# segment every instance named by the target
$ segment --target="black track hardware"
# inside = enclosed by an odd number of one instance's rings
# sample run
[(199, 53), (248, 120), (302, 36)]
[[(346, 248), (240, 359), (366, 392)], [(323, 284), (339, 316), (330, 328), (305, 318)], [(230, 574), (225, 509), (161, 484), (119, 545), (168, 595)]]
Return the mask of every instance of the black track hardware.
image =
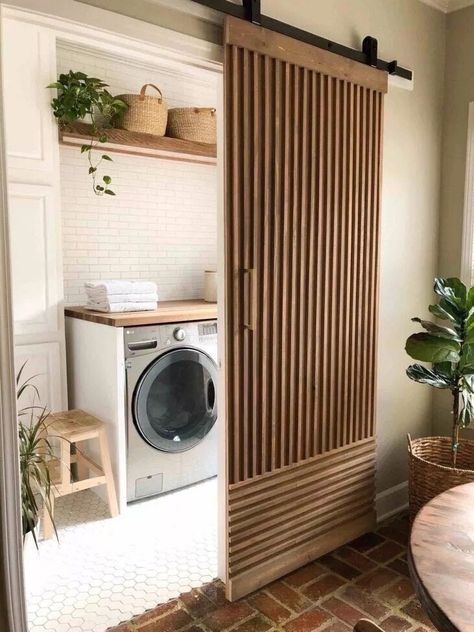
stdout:
[(379, 69), (408, 80), (412, 80), (412, 72), (398, 65), (396, 60), (388, 62), (378, 58), (378, 42), (376, 38), (369, 36), (364, 38), (361, 50), (357, 50), (335, 42), (262, 14), (260, 10), (260, 0), (242, 0), (242, 5), (236, 4), (228, 0), (192, 0), (199, 4), (220, 12), (248, 21), (272, 31), (279, 33), (358, 62)]

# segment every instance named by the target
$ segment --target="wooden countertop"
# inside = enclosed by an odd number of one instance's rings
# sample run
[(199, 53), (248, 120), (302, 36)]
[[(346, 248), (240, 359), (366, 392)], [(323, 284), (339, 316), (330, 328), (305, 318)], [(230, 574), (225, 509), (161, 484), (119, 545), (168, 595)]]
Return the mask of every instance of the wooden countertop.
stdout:
[(66, 307), (65, 312), (66, 316), (115, 327), (124, 327), (194, 321), (217, 319), (217, 303), (208, 303), (201, 299), (196, 300), (181, 300), (158, 302), (158, 310), (152, 311), (117, 313), (105, 313), (93, 311), (81, 306)]

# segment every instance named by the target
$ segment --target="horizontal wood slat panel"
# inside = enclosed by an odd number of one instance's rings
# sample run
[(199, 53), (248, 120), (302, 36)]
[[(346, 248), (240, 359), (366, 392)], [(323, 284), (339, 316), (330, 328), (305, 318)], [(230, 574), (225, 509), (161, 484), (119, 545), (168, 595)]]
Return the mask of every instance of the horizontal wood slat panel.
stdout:
[(289, 569), (295, 559), (310, 559), (325, 548), (323, 541), (332, 527), (341, 528), (337, 546), (372, 523), (374, 515), (375, 394), (382, 117), (383, 96), (387, 82), (386, 74), (360, 65), (238, 20), (228, 19), (225, 31), (226, 174), (225, 213), (226, 259), (226, 317), (228, 529), (228, 595), (235, 597), (262, 584), (262, 578), (275, 578), (274, 569)]
[(335, 521), (339, 524), (350, 523), (356, 515), (372, 515), (375, 491), (374, 479), (375, 461), (375, 443), (373, 439), (360, 445), (350, 446), (319, 457), (310, 462), (292, 466), (284, 473), (275, 473), (276, 482), (266, 477), (266, 482), (275, 484), (262, 486), (262, 479), (249, 480), (243, 485), (229, 489), (229, 572), (231, 577), (249, 565), (264, 564), (279, 552), (300, 544), (307, 538), (317, 538)]

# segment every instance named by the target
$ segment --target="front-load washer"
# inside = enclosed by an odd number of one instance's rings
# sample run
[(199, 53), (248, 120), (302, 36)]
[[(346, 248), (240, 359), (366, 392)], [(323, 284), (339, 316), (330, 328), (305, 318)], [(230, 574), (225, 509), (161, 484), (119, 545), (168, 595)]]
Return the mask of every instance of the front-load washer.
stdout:
[(130, 502), (186, 486), (217, 475), (217, 321), (204, 321), (175, 324), (138, 326), (124, 329), (127, 407), (127, 501)]

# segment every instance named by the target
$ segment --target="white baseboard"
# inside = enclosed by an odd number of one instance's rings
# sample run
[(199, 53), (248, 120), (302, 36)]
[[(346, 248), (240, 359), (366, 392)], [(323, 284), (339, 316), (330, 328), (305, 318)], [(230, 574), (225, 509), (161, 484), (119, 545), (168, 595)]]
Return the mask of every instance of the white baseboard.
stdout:
[(376, 495), (376, 508), (377, 522), (379, 523), (408, 508), (408, 481), (399, 484), (381, 492)]

